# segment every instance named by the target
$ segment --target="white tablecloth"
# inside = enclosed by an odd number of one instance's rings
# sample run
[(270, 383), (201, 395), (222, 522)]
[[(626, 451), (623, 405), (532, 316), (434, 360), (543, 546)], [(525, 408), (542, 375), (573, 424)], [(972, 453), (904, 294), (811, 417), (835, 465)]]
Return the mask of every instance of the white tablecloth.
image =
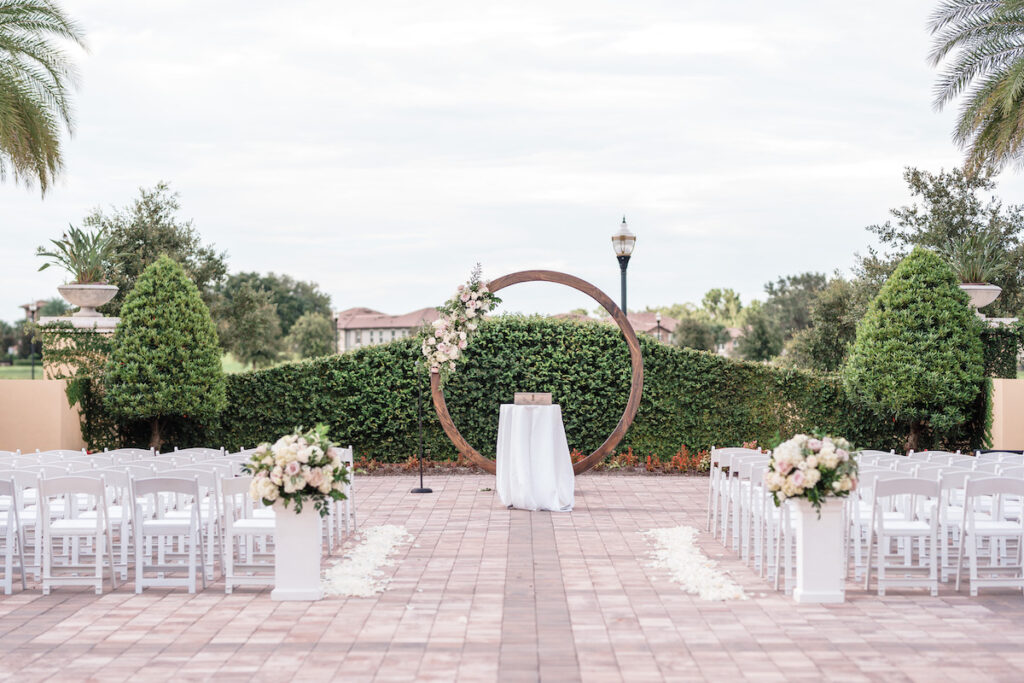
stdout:
[(516, 405), (504, 404), (500, 409), (496, 462), (497, 490), (503, 505), (530, 510), (571, 511), (574, 503), (574, 476), (562, 420), (560, 406)]

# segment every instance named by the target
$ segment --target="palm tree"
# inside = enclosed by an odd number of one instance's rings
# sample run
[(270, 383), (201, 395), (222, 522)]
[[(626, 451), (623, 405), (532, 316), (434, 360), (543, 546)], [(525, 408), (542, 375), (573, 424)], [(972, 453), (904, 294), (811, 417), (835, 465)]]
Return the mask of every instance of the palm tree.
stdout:
[(0, 0), (0, 180), (4, 180), (8, 174), (30, 187), (37, 180), (44, 195), (63, 165), (60, 135), (63, 127), (72, 132), (73, 122), (68, 92), (77, 82), (76, 71), (58, 42), (70, 42), (84, 48), (84, 33), (65, 13), (50, 0)]
[(972, 175), (986, 167), (997, 171), (1011, 161), (1021, 164), (1024, 145), (1024, 0), (943, 0), (930, 19), (929, 27), (934, 37), (930, 60), (933, 66), (947, 62), (935, 88), (935, 108), (940, 109), (963, 93), (964, 97), (953, 138), (967, 154), (965, 170)]

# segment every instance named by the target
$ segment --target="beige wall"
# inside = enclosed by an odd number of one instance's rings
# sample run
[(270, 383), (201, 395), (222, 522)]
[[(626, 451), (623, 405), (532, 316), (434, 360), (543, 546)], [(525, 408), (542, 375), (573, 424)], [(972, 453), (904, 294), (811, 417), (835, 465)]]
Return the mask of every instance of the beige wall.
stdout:
[(994, 449), (1019, 450), (1024, 450), (1024, 379), (993, 379), (993, 416), (992, 433)]
[(69, 408), (65, 392), (65, 380), (0, 380), (0, 450), (21, 450), (25, 452), (54, 449), (79, 449), (85, 446), (81, 434), (78, 408)]

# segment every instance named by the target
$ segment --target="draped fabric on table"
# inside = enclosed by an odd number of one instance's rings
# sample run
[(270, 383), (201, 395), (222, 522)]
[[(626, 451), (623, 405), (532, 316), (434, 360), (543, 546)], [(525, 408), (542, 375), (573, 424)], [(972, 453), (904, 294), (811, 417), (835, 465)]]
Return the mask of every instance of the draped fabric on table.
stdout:
[(496, 465), (497, 489), (503, 505), (529, 510), (571, 511), (574, 503), (574, 476), (562, 419), (560, 406), (506, 405), (501, 406), (500, 413)]

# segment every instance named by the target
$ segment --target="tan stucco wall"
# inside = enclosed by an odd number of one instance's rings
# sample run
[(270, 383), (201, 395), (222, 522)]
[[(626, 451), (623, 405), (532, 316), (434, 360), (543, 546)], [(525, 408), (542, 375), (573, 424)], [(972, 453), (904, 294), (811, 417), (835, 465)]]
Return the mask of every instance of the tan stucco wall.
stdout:
[(69, 407), (65, 392), (65, 380), (0, 380), (0, 450), (21, 450), (25, 452), (54, 449), (79, 449), (85, 446), (81, 433), (78, 409)]
[(993, 379), (993, 416), (992, 433), (994, 449), (1024, 450), (1024, 379)]

